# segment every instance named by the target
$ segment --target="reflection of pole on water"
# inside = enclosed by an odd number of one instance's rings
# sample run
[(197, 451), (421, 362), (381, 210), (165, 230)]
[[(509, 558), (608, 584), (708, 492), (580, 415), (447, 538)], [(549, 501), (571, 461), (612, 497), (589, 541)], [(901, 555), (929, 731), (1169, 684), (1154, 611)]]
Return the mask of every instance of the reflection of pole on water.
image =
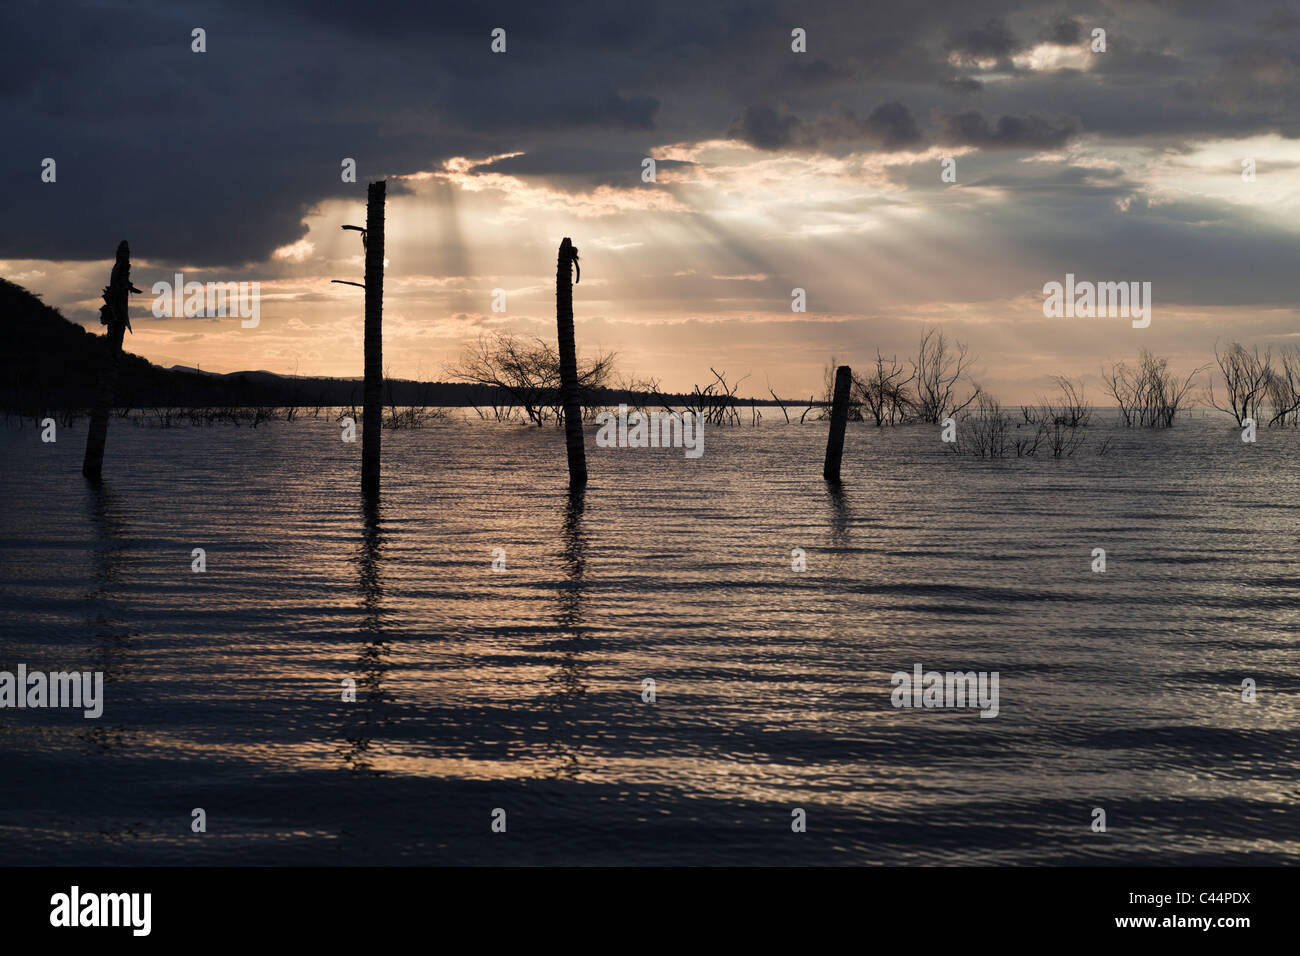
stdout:
[[(105, 688), (128, 677), (130, 631), (117, 613), (117, 597), (122, 585), (124, 559), (129, 546), (125, 524), (120, 517), (120, 502), (102, 483), (94, 482), (88, 488), (89, 519), (95, 535), (92, 544), (95, 588), (87, 596), (89, 607), (88, 628), (94, 635), (94, 663), (91, 670), (103, 672)], [(83, 737), (102, 753), (123, 747), (124, 728), (100, 719), (85, 722), (92, 725), (83, 732)]]
[[(583, 631), (583, 588), (586, 542), (581, 523), (584, 507), (584, 493), (570, 488), (566, 500), (562, 530), (563, 544), (560, 556), (568, 580), (558, 586), (556, 623), (560, 641), (566, 644), (555, 672), (547, 678), (554, 688), (547, 706), (561, 714), (577, 703), (586, 693), (585, 671), (588, 665), (581, 659), (581, 650), (585, 637)], [(563, 762), (557, 773), (572, 777), (579, 772), (577, 753), (572, 741), (577, 723), (568, 716), (551, 728), (551, 746)]]
[(376, 714), (384, 702), (383, 679), (389, 666), (387, 658), (389, 649), (385, 638), (382, 603), (384, 591), (380, 566), (383, 544), (379, 506), (374, 496), (367, 496), (363, 504), (364, 526), (362, 542), (357, 554), (357, 564), (362, 615), (360, 630), (364, 642), (360, 649), (357, 666), (358, 682), (356, 703), (344, 705), (357, 711), (357, 721), (348, 723), (344, 735), (347, 745), (343, 753), (344, 763), (353, 771), (374, 773), (369, 751), (373, 739)]

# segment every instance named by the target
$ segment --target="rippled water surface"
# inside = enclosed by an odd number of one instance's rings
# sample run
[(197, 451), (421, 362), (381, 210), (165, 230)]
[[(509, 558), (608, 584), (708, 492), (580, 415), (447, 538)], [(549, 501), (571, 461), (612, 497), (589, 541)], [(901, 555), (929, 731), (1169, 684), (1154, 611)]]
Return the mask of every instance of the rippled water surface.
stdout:
[[(946, 454), (933, 429), (849, 427), (842, 494), (830, 494), (820, 475), (825, 425), (710, 429), (698, 461), (677, 450), (595, 449), (588, 433), (592, 486), (578, 501), (567, 496), (562, 432), (458, 421), (385, 434), (384, 488), (377, 518), (368, 524), (359, 495), (359, 449), (324, 418), (258, 427), (154, 428), (113, 421), (103, 488), (93, 490), (79, 475), (85, 423), (45, 445), (32, 427), (0, 429), (0, 670), (104, 670), (106, 705), (99, 721), (64, 710), (0, 710), (0, 863), (522, 863), (852, 864), (1271, 863), (1300, 861), (1299, 435), (1263, 430), (1253, 447), (1220, 420), (1192, 419), (1163, 434), (1099, 426), (1076, 458), (986, 462)], [(892, 707), (890, 674), (923, 668), (1000, 673), (1000, 713)], [(807, 833), (791, 832), (792, 809), (807, 811)], [(206, 549), (206, 573), (191, 571), (191, 549)], [(206, 811), (207, 833), (191, 833), (192, 809)], [(1107, 572), (1091, 572), (1095, 547), (1107, 550)], [(1093, 808), (1106, 810), (1107, 833), (1092, 832)], [(506, 810), (506, 833), (491, 832), (493, 809)], [(794, 548), (806, 550), (807, 571), (791, 571)], [(357, 681), (356, 703), (341, 700), (346, 678)], [(1242, 702), (1244, 679), (1257, 683), (1257, 701)], [(655, 681), (655, 702), (642, 702), (644, 679)], [(505, 549), (506, 570), (492, 571), (495, 548)]]

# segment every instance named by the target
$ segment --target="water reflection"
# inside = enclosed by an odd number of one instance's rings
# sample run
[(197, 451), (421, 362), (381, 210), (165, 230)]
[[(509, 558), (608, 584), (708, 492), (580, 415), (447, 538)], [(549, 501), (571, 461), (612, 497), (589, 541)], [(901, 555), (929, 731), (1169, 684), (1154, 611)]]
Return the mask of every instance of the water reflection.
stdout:
[[(86, 482), (86, 507), (93, 536), (90, 547), (94, 587), (87, 596), (88, 608), (87, 630), (93, 637), (93, 671), (103, 671), (105, 696), (112, 696), (114, 683), (127, 679), (129, 671), (131, 630), (126, 626), (117, 602), (124, 585), (124, 569), (130, 544), (121, 501), (103, 481)], [(125, 728), (111, 726), (103, 719), (94, 721), (81, 735), (91, 748), (102, 753), (120, 750), (125, 742)]]
[[(1116, 454), (989, 465), (944, 454), (927, 430), (896, 430), (849, 462), (851, 480), (834, 489), (791, 461), (816, 460), (825, 440), (810, 429), (717, 429), (702, 461), (611, 452), (598, 462), (601, 482), (569, 498), (552, 433), (449, 423), (407, 433), (382, 505), (363, 509), (338, 442), (309, 426), (129, 433), (134, 470), (95, 495), (27, 435), (0, 439), (0, 649), (6, 661), (90, 667), (97, 649), (118, 678), (100, 722), (70, 714), (0, 711), (0, 801), (15, 837), (0, 845), (0, 862), (330, 862), (356, 847), (377, 862), (484, 862), (480, 810), (526, 797), (534, 824), (509, 837), (511, 862), (608, 864), (613, 853), (688, 865), (773, 861), (769, 829), (750, 829), (795, 798), (823, 808), (794, 862), (1047, 863), (1292, 862), (1300, 860), (1296, 828), (1277, 822), (1300, 779), (1294, 728), (1300, 724), (1295, 637), (1300, 620), (1296, 535), (1286, 485), (1300, 466), (1300, 445), (1274, 442), (1259, 455), (1237, 455), (1221, 427), (1191, 423), (1170, 443), (1121, 432)], [(892, 707), (890, 673), (914, 667), (1002, 672), (1000, 717)], [(243, 821), (246, 844), (193, 842), (171, 797), (193, 791), (261, 810)], [(1075, 837), (1081, 791), (1127, 808), (1124, 845)], [(432, 824), (422, 844), (400, 825), (443, 798), (470, 809)], [(189, 540), (209, 546), (209, 575), (189, 573)], [(660, 706), (639, 703), (640, 679), (659, 680)], [(486, 558), (505, 544), (511, 570), (494, 575)], [(1244, 705), (1239, 684), (1249, 674), (1266, 693)], [(1108, 574), (1089, 571), (1093, 545), (1107, 548)], [(86, 727), (117, 757), (86, 754)], [(807, 548), (807, 572), (788, 571), (793, 547)], [(339, 701), (343, 677), (360, 684), (356, 703)], [(676, 819), (650, 827), (654, 804)]]
[(848, 535), (849, 521), (851, 514), (843, 484), (837, 483), (827, 483), (827, 495), (830, 506), (829, 513), (830, 521), (831, 543), (833, 547), (838, 548), (848, 547)]
[(385, 699), (383, 680), (389, 668), (390, 647), (385, 635), (383, 603), (384, 583), (381, 568), (384, 540), (381, 506), (377, 495), (368, 494), (363, 497), (362, 538), (355, 557), (358, 575), (361, 617), (359, 628), (362, 641), (356, 666), (357, 702), (343, 705), (355, 712), (355, 718), (344, 726), (343, 764), (354, 772), (380, 776), (385, 772), (375, 769), (371, 747), (377, 732), (381, 731), (385, 723), (382, 706)]
[(848, 578), (856, 575), (856, 564), (850, 525), (852, 514), (850, 499), (842, 484), (827, 484), (827, 498), (829, 503), (828, 516), (827, 570), (836, 578)]
[(585, 505), (585, 491), (571, 489), (566, 496), (561, 533), (562, 545), (559, 557), (566, 576), (556, 587), (556, 638), (549, 643), (561, 653), (555, 671), (547, 677), (548, 693), (545, 703), (546, 710), (557, 715), (557, 722), (552, 725), (551, 749), (555, 755), (555, 776), (571, 778), (579, 774), (577, 750), (573, 741), (576, 728), (573, 710), (589, 689), (586, 674), (588, 664), (581, 658), (587, 642), (583, 616), (585, 559), (587, 539), (582, 522)]

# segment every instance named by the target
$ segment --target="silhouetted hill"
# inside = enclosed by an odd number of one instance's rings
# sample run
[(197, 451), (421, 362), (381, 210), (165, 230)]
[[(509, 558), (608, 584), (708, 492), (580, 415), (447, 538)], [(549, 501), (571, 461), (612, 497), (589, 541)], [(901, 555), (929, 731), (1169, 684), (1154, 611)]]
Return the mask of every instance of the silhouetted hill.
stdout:
[[(0, 399), (7, 410), (23, 410), (72, 405), (88, 405), (92, 402), (103, 342), (80, 326), (66, 320), (58, 311), (40, 301), (39, 297), (11, 282), (0, 278), (0, 337), (4, 344), (0, 351)], [(120, 369), (124, 380), (134, 380), (146, 375), (151, 363), (137, 356), (125, 355)]]
[[(93, 403), (105, 339), (68, 320), (58, 311), (42, 302), (39, 297), (9, 280), (0, 279), (0, 335), (5, 346), (0, 351), (0, 409), (27, 413), (50, 409), (87, 407)], [(125, 350), (119, 365), (116, 404), (123, 407), (190, 406), (348, 405), (361, 403), (362, 389), (360, 379), (283, 376), (263, 370), (217, 374), (184, 367), (163, 368)], [(398, 404), (463, 405), (491, 402), (491, 389), (475, 385), (389, 381), (385, 400)]]
[[(93, 404), (105, 338), (65, 319), (59, 311), (43, 303), (37, 295), (8, 280), (0, 280), (0, 410), (30, 414), (61, 408), (87, 408)], [(361, 379), (285, 376), (262, 370), (218, 374), (182, 366), (163, 368), (125, 350), (120, 361), (115, 400), (117, 407), (143, 408), (164, 407), (340, 406), (361, 405), (363, 394)], [(385, 382), (384, 403), (402, 406), (463, 406), (513, 403), (490, 386), (391, 379)], [(591, 403), (605, 405), (655, 401), (642, 393), (598, 388), (587, 398)], [(664, 398), (676, 404), (684, 397), (671, 395)], [(123, 349), (129, 349), (131, 339), (128, 333)]]

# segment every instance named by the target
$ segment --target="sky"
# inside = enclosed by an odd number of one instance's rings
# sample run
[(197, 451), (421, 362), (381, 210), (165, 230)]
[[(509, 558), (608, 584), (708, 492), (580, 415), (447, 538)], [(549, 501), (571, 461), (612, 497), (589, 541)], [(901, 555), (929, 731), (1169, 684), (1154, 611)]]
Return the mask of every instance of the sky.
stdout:
[[(616, 350), (620, 372), (679, 390), (711, 381), (710, 367), (745, 380), (741, 394), (819, 395), (829, 359), (864, 367), (877, 354), (908, 356), (926, 325), (970, 345), (979, 384), (1006, 403), (1032, 401), (1060, 374), (1081, 378), (1099, 401), (1101, 368), (1150, 348), (1184, 371), (1211, 361), (1216, 343), (1300, 344), (1296, 299), (1300, 231), (1300, 6), (1270, 2), (838, 2), (544, 3), (59, 2), (8, 0), (0, 43), (1, 203), (0, 272), (92, 329), (118, 240), (131, 242), (136, 296), (127, 348), (159, 364), (344, 376), (362, 374), (362, 291), (330, 280), (362, 281), (362, 245), (342, 224), (364, 222), (367, 181), (388, 179), (383, 360), (389, 375), (444, 381), (467, 344), (494, 330), (554, 340), (554, 256), (565, 235), (580, 249), (582, 278), (574, 293), (579, 350)], [(179, 272), (189, 281), (260, 282), (260, 324), (246, 329), (237, 317), (154, 318), (152, 285)], [(1141, 329), (1122, 317), (1045, 317), (1043, 286), (1070, 273), (1078, 280), (1152, 283), (1152, 323)], [(791, 311), (793, 289), (804, 289), (806, 312)], [(345, 158), (356, 160), (356, 183), (340, 175)], [(656, 160), (655, 182), (642, 181), (644, 159)], [(193, 52), (193, 29), (203, 29), (206, 52)], [(55, 159), (55, 181), (42, 181), (44, 159)], [(505, 30), (505, 52), (492, 52), (495, 29)], [(505, 290), (505, 312), (492, 311), (495, 289)], [(793, 30), (804, 30), (806, 51), (793, 50)]]

